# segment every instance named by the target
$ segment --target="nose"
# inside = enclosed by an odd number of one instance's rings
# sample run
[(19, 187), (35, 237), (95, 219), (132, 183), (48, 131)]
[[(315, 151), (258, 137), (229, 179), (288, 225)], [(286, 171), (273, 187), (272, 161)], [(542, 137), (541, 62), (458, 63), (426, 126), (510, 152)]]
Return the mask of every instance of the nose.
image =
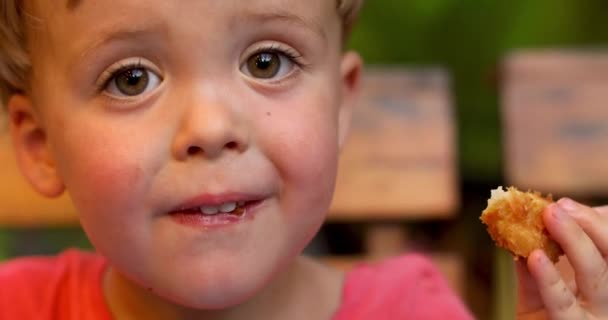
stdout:
[(200, 98), (195, 101), (190, 101), (184, 109), (186, 110), (182, 115), (180, 125), (172, 146), (174, 155), (177, 160), (184, 161), (193, 157), (203, 157), (210, 159), (219, 157), (226, 152), (231, 152), (242, 153), (248, 148), (249, 142), (249, 136), (244, 117), (227, 101), (221, 101), (216, 98)]

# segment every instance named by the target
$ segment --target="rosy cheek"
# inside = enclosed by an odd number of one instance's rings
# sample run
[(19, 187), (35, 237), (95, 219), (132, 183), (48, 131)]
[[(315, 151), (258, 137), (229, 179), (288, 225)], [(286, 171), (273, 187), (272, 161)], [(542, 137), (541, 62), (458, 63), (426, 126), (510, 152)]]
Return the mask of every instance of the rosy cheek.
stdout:
[(141, 189), (143, 175), (141, 165), (136, 155), (130, 153), (127, 148), (119, 140), (89, 136), (83, 134), (80, 138), (74, 139), (69, 143), (62, 145), (58, 153), (63, 157), (60, 170), (68, 191), (79, 211), (97, 211), (104, 207), (107, 209), (123, 207), (129, 207)]
[(328, 98), (332, 96), (328, 94), (319, 94), (315, 96), (308, 94), (294, 99), (298, 103), (286, 102), (287, 108), (279, 108), (274, 112), (272, 125), (265, 128), (261, 131), (266, 133), (267, 140), (265, 144), (272, 146), (266, 150), (271, 154), (271, 158), (279, 170), (284, 182), (290, 184), (293, 190), (298, 193), (300, 198), (307, 196), (302, 201), (310, 203), (324, 203), (330, 200), (333, 188), (336, 171), (338, 152), (337, 121), (336, 102)]
[(304, 203), (324, 203), (329, 201), (333, 188), (337, 162), (337, 139), (334, 130), (328, 126), (311, 126), (307, 124), (295, 125), (291, 123), (292, 136), (279, 148), (273, 150), (275, 159), (280, 159), (278, 166), (281, 170), (284, 182), (290, 184), (291, 189), (298, 193)]

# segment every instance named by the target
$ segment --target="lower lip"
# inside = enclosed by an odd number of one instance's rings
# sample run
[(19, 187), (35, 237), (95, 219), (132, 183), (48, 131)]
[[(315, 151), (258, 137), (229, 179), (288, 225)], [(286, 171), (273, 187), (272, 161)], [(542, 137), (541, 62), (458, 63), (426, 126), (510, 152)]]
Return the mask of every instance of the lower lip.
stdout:
[(243, 222), (248, 221), (254, 218), (258, 208), (264, 203), (263, 200), (249, 203), (250, 204), (245, 205), (243, 213), (239, 215), (233, 214), (223, 213), (212, 215), (204, 215), (203, 213), (183, 212), (171, 212), (169, 215), (173, 220), (179, 224), (192, 227), (207, 228), (227, 227), (233, 225), (239, 224)]

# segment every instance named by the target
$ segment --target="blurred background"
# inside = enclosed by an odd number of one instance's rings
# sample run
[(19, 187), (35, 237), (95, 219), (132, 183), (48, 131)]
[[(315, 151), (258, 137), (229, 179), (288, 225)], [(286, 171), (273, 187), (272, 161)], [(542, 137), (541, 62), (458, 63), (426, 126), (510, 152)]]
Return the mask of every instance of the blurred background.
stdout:
[[(410, 68), (438, 67), (444, 70), (450, 78), (453, 108), (455, 114), (460, 204), (454, 218), (439, 222), (410, 222), (410, 237), (415, 238), (416, 247), (457, 252), (465, 256), (465, 300), (479, 319), (511, 319), (513, 315), (508, 306), (513, 301), (512, 293), (504, 287), (513, 285), (514, 279), (508, 266), (510, 257), (495, 248), (479, 219), (480, 214), (487, 204), (491, 189), (511, 183), (516, 179), (508, 176), (509, 161), (514, 157), (506, 154), (505, 141), (508, 137), (505, 115), (507, 81), (526, 81), (518, 74), (506, 75), (506, 61), (516, 52), (549, 52), (572, 51), (586, 59), (603, 60), (597, 65), (605, 65), (608, 52), (603, 52), (608, 42), (608, 29), (605, 23), (608, 12), (608, 0), (525, 0), (503, 1), (414, 0), (402, 1), (374, 0), (367, 1), (349, 46), (360, 52), (368, 65), (404, 65)], [(568, 188), (545, 186), (539, 190), (557, 195), (569, 195), (586, 203), (605, 203), (607, 194), (605, 169), (608, 165), (602, 164), (602, 173), (588, 180), (588, 184), (598, 183), (597, 187), (586, 188), (587, 183), (581, 183), (582, 190), (571, 194)], [(588, 114), (582, 116), (580, 110), (572, 112), (572, 118), (587, 118), (594, 113), (605, 129), (608, 118), (606, 103), (608, 94), (590, 97), (586, 93), (569, 100), (572, 109), (586, 107)], [(605, 92), (608, 88), (608, 74), (581, 65), (584, 74), (576, 77), (572, 71), (569, 76), (575, 78), (559, 84), (566, 87), (596, 88)], [(606, 130), (601, 133), (587, 136), (588, 140), (580, 140), (577, 144), (607, 150)], [(576, 164), (577, 159), (582, 171), (591, 165), (581, 158), (601, 155), (603, 151), (593, 151), (571, 161)], [(547, 78), (555, 77), (568, 78), (563, 73), (547, 71)], [(564, 148), (564, 152), (576, 153), (581, 150)], [(587, 57), (588, 52), (595, 53), (602, 57)], [(545, 118), (541, 115), (534, 120), (540, 122)], [(530, 139), (535, 132), (530, 128)], [(555, 68), (560, 69), (558, 61)]]
[[(502, 112), (505, 75), (504, 62), (515, 51), (544, 49), (574, 49), (578, 52), (584, 51), (601, 52), (608, 39), (608, 28), (605, 23), (608, 12), (608, 0), (513, 0), (509, 1), (413, 0), (401, 1), (367, 0), (348, 46), (360, 52), (368, 65), (386, 68), (429, 68), (441, 71), (449, 80), (450, 100), (454, 125), (454, 146), (457, 199), (448, 219), (383, 219), (383, 223), (397, 224), (402, 228), (407, 229), (409, 248), (431, 252), (455, 252), (462, 260), (461, 278), (463, 299), (479, 319), (509, 318), (508, 311), (501, 310), (500, 303), (510, 293), (501, 293), (500, 281), (513, 281), (501, 265), (505, 260), (495, 248), (479, 219), (492, 189), (512, 182), (504, 175), (508, 166), (505, 153), (505, 126)], [(90, 247), (86, 238), (78, 227), (29, 228), (22, 226), (0, 227), (0, 260), (27, 254), (54, 253), (68, 246)], [(339, 220), (328, 223), (308, 250), (312, 254), (353, 255), (363, 251), (367, 221), (363, 219)], [(607, 199), (601, 192), (577, 195), (580, 199), (599, 203)], [(594, 138), (605, 137), (606, 133), (602, 131)], [(5, 183), (0, 188), (12, 188)]]

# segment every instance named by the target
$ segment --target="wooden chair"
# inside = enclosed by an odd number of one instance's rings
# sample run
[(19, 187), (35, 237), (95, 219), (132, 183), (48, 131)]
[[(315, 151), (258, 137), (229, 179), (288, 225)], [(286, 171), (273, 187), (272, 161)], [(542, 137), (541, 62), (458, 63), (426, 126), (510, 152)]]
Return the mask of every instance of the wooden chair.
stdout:
[[(608, 117), (608, 52), (563, 50), (517, 52), (504, 61), (504, 80), (502, 94), (502, 113), (503, 117), (506, 183), (525, 189), (532, 189), (545, 193), (552, 193), (554, 197), (567, 196), (592, 204), (593, 198), (608, 195)], [(514, 319), (512, 306), (515, 302), (514, 279), (511, 257), (501, 250), (497, 259), (498, 270), (497, 279), (497, 304), (496, 319)], [(563, 267), (563, 272), (568, 272), (567, 267)], [(561, 261), (560, 266), (566, 265)]]
[[(364, 243), (365, 254), (355, 257), (328, 257), (327, 261), (345, 270), (362, 261), (371, 262), (406, 251), (410, 240), (403, 223), (418, 221), (446, 220), (454, 218), (459, 206), (458, 180), (456, 165), (456, 136), (448, 76), (439, 69), (408, 69), (389, 66), (372, 68), (366, 71), (363, 78), (361, 99), (354, 111), (351, 134), (341, 156), (335, 195), (328, 219), (329, 222), (368, 222)], [(456, 290), (463, 294), (464, 261), (455, 253), (445, 253), (432, 256)]]
[(506, 176), (509, 182), (524, 188), (531, 188), (559, 195), (580, 196), (585, 197), (606, 195), (608, 188), (608, 166), (605, 161), (608, 154), (608, 109), (605, 104), (608, 99), (608, 52), (547, 51), (522, 53), (511, 56), (506, 63), (506, 79), (503, 95), (503, 111), (505, 135)]

